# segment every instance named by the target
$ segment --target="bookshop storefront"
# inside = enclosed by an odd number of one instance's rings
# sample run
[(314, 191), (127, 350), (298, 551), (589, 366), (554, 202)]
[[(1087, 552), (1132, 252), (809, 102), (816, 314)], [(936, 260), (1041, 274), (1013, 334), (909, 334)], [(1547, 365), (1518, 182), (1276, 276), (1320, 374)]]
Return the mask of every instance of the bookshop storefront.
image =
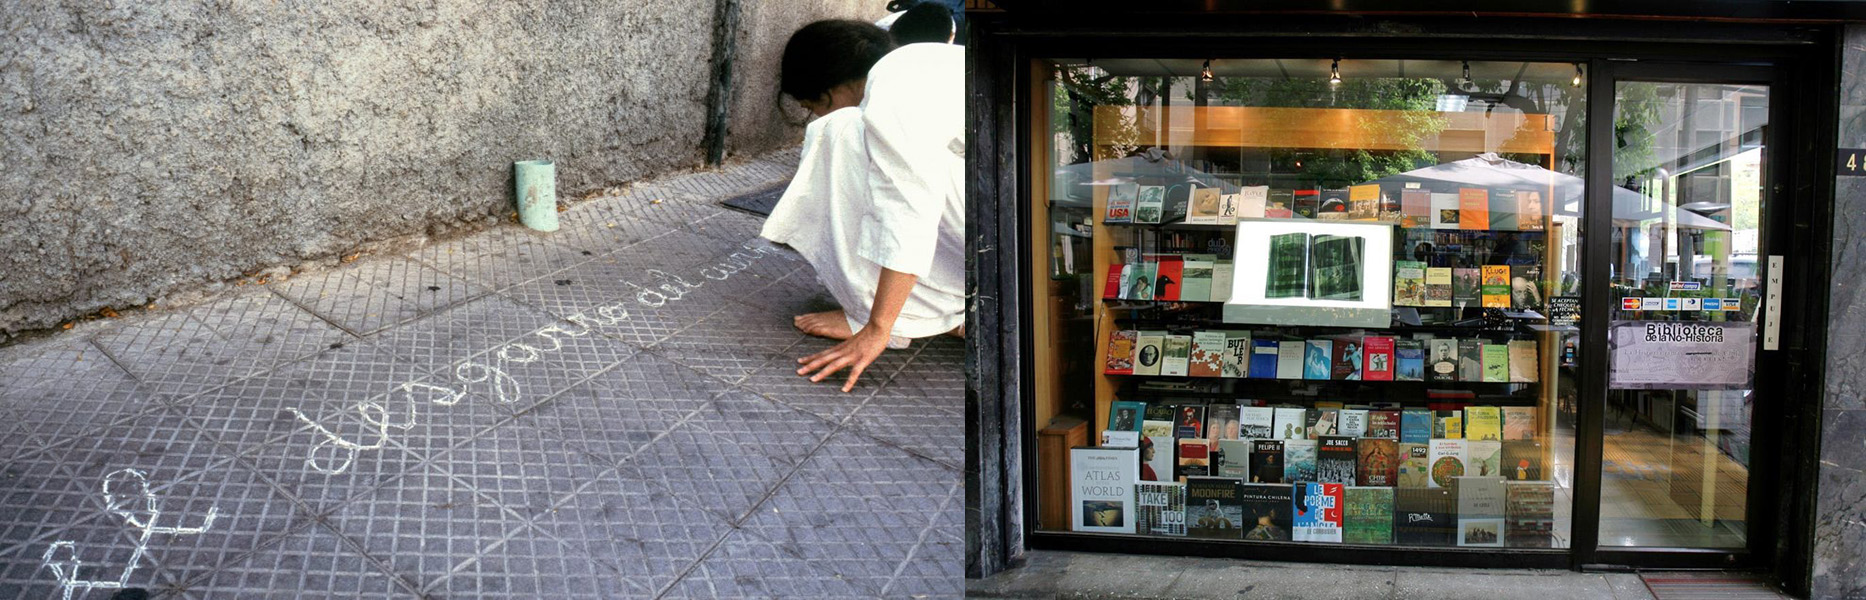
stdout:
[(1736, 568), (1772, 571), (1807, 594), (1826, 347), (1830, 227), (1834, 199), (1841, 39), (1847, 28), (1833, 15), (1771, 15), (1762, 1), (1732, 20), (1693, 15), (1360, 15), (1224, 12), (1222, 2), (1121, 13), (1120, 5), (1007, 2), (974, 18), (970, 102), (975, 298), (999, 299), (973, 323), (971, 541), (973, 574), (1031, 547), (1357, 563), (1511, 567)]

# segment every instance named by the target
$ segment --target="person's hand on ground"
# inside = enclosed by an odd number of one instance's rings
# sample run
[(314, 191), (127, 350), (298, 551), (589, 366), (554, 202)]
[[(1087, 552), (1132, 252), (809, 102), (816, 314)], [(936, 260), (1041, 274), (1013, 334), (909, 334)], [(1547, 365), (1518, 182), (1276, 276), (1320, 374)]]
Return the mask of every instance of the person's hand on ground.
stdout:
[(878, 332), (875, 327), (865, 327), (848, 339), (828, 349), (797, 360), (804, 365), (797, 370), (797, 374), (808, 377), (814, 382), (818, 382), (846, 368), (850, 369), (848, 378), (841, 390), (846, 393), (852, 391), (862, 373), (887, 349), (890, 334)]

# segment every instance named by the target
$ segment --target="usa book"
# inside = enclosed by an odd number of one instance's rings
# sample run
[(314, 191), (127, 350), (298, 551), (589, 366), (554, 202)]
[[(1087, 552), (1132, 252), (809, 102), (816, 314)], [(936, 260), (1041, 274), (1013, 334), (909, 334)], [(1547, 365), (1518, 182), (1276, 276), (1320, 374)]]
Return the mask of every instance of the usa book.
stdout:
[(1262, 338), (1254, 338), (1249, 374), (1250, 378), (1269, 379), (1276, 378), (1279, 344), (1277, 340)]
[(1458, 375), (1459, 381), (1472, 382), (1479, 382), (1483, 381), (1482, 348), (1486, 341), (1479, 339), (1467, 339), (1459, 339), (1458, 355), (1459, 359), (1459, 370)]
[(1178, 463), (1176, 473), (1176, 480), (1185, 481), (1190, 477), (1211, 476), (1210, 463), (1210, 446), (1207, 440), (1199, 438), (1179, 438), (1178, 443)]
[(1362, 379), (1369, 381), (1392, 381), (1394, 377), (1394, 338), (1383, 336), (1369, 336), (1364, 339), (1363, 352), (1365, 356)]
[(1402, 545), (1429, 546), (1452, 546), (1457, 538), (1457, 499), (1450, 488), (1401, 488), (1395, 492), (1395, 542)]
[(1453, 269), (1453, 279), (1452, 294), (1453, 306), (1460, 308), (1481, 306), (1482, 289), (1481, 285), (1482, 277), (1482, 268), (1470, 268), (1460, 267)]
[(1247, 376), (1251, 349), (1253, 345), (1252, 340), (1248, 332), (1228, 331), (1224, 333), (1225, 344), (1222, 356), (1221, 369), (1221, 376), (1228, 378), (1242, 378)]
[(1283, 483), (1286, 470), (1284, 456), (1285, 441), (1259, 439), (1252, 442), (1249, 467), (1250, 481), (1254, 483)]
[(1428, 191), (1419, 189), (1409, 189), (1401, 191), (1401, 228), (1426, 228), (1431, 226), (1431, 220), (1429, 215), (1431, 206), (1431, 195)]
[(1395, 271), (1393, 287), (1393, 306), (1425, 306), (1426, 298), (1426, 263), (1417, 261), (1395, 261), (1394, 266)]
[(1501, 413), (1497, 406), (1471, 406), (1464, 409), (1463, 438), (1470, 440), (1501, 440)]
[(1349, 190), (1341, 188), (1320, 189), (1320, 203), (1315, 218), (1319, 220), (1330, 221), (1341, 221), (1350, 219)]
[(1353, 220), (1378, 220), (1380, 216), (1381, 200), (1380, 186), (1376, 184), (1351, 185), (1348, 189), (1348, 219)]
[(1316, 481), (1331, 483), (1354, 484), (1357, 479), (1357, 458), (1354, 438), (1342, 436), (1327, 436), (1318, 439), (1317, 473)]
[(1428, 349), (1427, 381), (1450, 382), (1457, 381), (1459, 365), (1458, 358), (1459, 351), (1458, 340), (1451, 338), (1436, 338), (1427, 341)]
[(1502, 469), (1502, 441), (1480, 441), (1466, 440), (1466, 476), (1503, 476)]
[(1504, 231), (1514, 231), (1519, 229), (1518, 204), (1514, 193), (1510, 190), (1495, 190), (1489, 196), (1490, 205), (1489, 209), (1490, 229)]
[(1205, 187), (1191, 190), (1188, 209), (1185, 220), (1185, 224), (1201, 224), (1214, 225), (1221, 224), (1221, 194), (1219, 188), (1213, 187)]
[(1511, 309), (1511, 289), (1510, 284), (1511, 274), (1509, 265), (1484, 265), (1482, 269), (1481, 293), (1483, 308)]
[(1223, 356), (1226, 346), (1226, 337), (1224, 331), (1196, 331), (1192, 336), (1192, 347), (1187, 374), (1193, 377), (1221, 377), (1223, 369)]
[(1298, 482), (1292, 485), (1292, 540), (1297, 541), (1341, 543), (1344, 523), (1343, 511), (1345, 486), (1338, 483)]
[(1206, 438), (1204, 426), (1205, 418), (1205, 405), (1180, 405), (1175, 408), (1175, 436), (1182, 438), (1195, 438), (1202, 439)]
[(1320, 339), (1313, 339), (1305, 341), (1304, 380), (1328, 380), (1332, 378), (1332, 340)]
[(1462, 410), (1441, 410), (1433, 412), (1433, 439), (1463, 439), (1463, 431)]
[(1509, 379), (1509, 359), (1508, 348), (1505, 344), (1485, 343), (1482, 347), (1483, 373), (1483, 381), (1497, 383), (1507, 383)]
[(1354, 442), (1357, 454), (1355, 484), (1365, 486), (1396, 486), (1398, 482), (1398, 469), (1400, 462), (1398, 454), (1399, 444), (1391, 439), (1363, 438)]
[(1523, 231), (1540, 231), (1545, 229), (1543, 207), (1540, 192), (1535, 190), (1518, 190), (1514, 192), (1518, 207), (1518, 228)]
[(1539, 380), (1537, 371), (1540, 364), (1538, 360), (1538, 353), (1536, 342), (1532, 340), (1512, 340), (1507, 343), (1509, 368), (1509, 380), (1513, 383), (1533, 383)]
[(1207, 407), (1207, 419), (1206, 438), (1211, 441), (1226, 440), (1234, 440), (1239, 438), (1238, 425), (1239, 407), (1234, 404), (1212, 404)]
[(1425, 361), (1426, 355), (1423, 340), (1403, 339), (1397, 341), (1395, 350), (1396, 360), (1395, 381), (1424, 381), (1425, 373)]
[(1284, 482), (1292, 483), (1307, 481), (1316, 481), (1317, 473), (1317, 440), (1310, 439), (1283, 440), (1285, 465)]
[(1138, 186), (1138, 196), (1135, 206), (1133, 223), (1157, 224), (1162, 222), (1162, 217), (1165, 207), (1165, 190), (1164, 186), (1146, 185)]
[(1368, 411), (1368, 423), (1365, 433), (1360, 437), (1391, 440), (1397, 441), (1400, 437), (1402, 423), (1401, 410), (1395, 409), (1377, 409)]
[(1461, 224), (1459, 195), (1454, 193), (1431, 193), (1431, 228), (1436, 229), (1459, 229)]
[(1239, 430), (1239, 439), (1273, 439), (1275, 409), (1268, 407), (1244, 406), (1240, 407)]
[(1243, 531), (1243, 514), (1240, 482), (1234, 479), (1215, 477), (1191, 477), (1186, 480), (1186, 496), (1188, 531), (1189, 537), (1227, 539), (1239, 539)]
[(1287, 484), (1263, 483), (1250, 483), (1241, 486), (1242, 507), (1246, 529), (1242, 539), (1261, 541), (1290, 541), (1292, 536), (1292, 486)]
[(1505, 513), (1504, 479), (1500, 477), (1465, 476), (1457, 478), (1456, 489), (1458, 500), (1458, 545), (1472, 547), (1502, 547), (1504, 543), (1503, 536), (1503, 524)]
[(1160, 375), (1162, 355), (1162, 343), (1165, 336), (1164, 332), (1154, 331), (1138, 331), (1136, 337), (1137, 341), (1136, 360), (1133, 370), (1134, 375)]
[(1554, 488), (1552, 482), (1540, 481), (1510, 481), (1505, 484), (1506, 506), (1505, 540), (1508, 547), (1539, 548), (1549, 548), (1553, 546), (1554, 519)]
[(1296, 218), (1319, 219), (1321, 201), (1320, 190), (1314, 189), (1298, 189), (1293, 191), (1293, 199), (1292, 210)]
[(1274, 436), (1269, 436), (1278, 439), (1305, 439), (1309, 437), (1307, 409), (1298, 407), (1279, 407), (1274, 409)]
[(1266, 197), (1264, 217), (1275, 219), (1287, 219), (1292, 217), (1295, 204), (1292, 190), (1286, 189), (1271, 189)]
[(1111, 375), (1125, 375), (1134, 373), (1135, 350), (1138, 334), (1136, 330), (1120, 330), (1111, 333), (1110, 338), (1104, 372)]
[(1335, 340), (1332, 365), (1331, 380), (1360, 380), (1362, 376), (1362, 339), (1355, 337), (1343, 337)]
[(1486, 230), (1490, 228), (1489, 217), (1489, 203), (1487, 190), (1480, 188), (1460, 188), (1458, 193), (1459, 205), (1459, 229), (1470, 230)]
[(1463, 439), (1433, 439), (1430, 444), (1429, 464), (1430, 472), (1429, 487), (1449, 487), (1455, 484), (1455, 478), (1464, 476), (1466, 472), (1465, 461), (1466, 447)]
[(1133, 182), (1116, 184), (1108, 187), (1104, 223), (1113, 224), (1133, 223), (1135, 205), (1139, 186)]
[(1305, 342), (1301, 340), (1283, 340), (1278, 343), (1278, 350), (1276, 374), (1276, 379), (1303, 379)]
[(1503, 431), (1502, 439), (1506, 441), (1517, 440), (1529, 440), (1534, 439), (1536, 431), (1536, 407), (1502, 407)]
[(1160, 376), (1184, 376), (1188, 374), (1191, 349), (1191, 337), (1186, 335), (1169, 335), (1163, 337)]
[(1345, 488), (1344, 495), (1345, 500), (1343, 542), (1353, 544), (1392, 544), (1394, 536), (1394, 489), (1390, 487), (1349, 486)]
[(1134, 483), (1138, 478), (1139, 463), (1133, 448), (1113, 449), (1082, 447), (1071, 449), (1071, 477), (1072, 527), (1073, 531), (1112, 533), (1134, 533), (1136, 529), (1134, 514)]
[(1149, 260), (1157, 264), (1153, 299), (1165, 301), (1177, 301), (1181, 299), (1181, 294), (1183, 279), (1184, 260), (1182, 255), (1173, 254), (1150, 255)]
[(1369, 421), (1369, 409), (1342, 409), (1338, 411), (1337, 426), (1337, 435), (1354, 438), (1363, 437), (1367, 432)]
[(1181, 277), (1182, 281), (1178, 300), (1190, 302), (1204, 302), (1212, 300), (1213, 280), (1213, 270), (1216, 257), (1210, 254), (1188, 254), (1184, 256)]
[(1409, 409), (1402, 410), (1401, 415), (1400, 440), (1403, 442), (1425, 444), (1432, 437), (1433, 427), (1432, 413), (1425, 409)]
[(1422, 306), (1431, 307), (1451, 307), (1453, 303), (1452, 269), (1443, 267), (1433, 267), (1425, 269), (1425, 297)]
[(1186, 535), (1185, 484), (1176, 482), (1144, 482), (1135, 483), (1138, 513), (1137, 534), (1181, 537)]
[(1397, 486), (1403, 488), (1430, 488), (1430, 475), (1429, 448), (1427, 443), (1401, 443), (1398, 450), (1400, 459), (1397, 469)]
[(1217, 450), (1213, 453), (1212, 462), (1215, 466), (1214, 475), (1221, 477), (1234, 478), (1245, 481), (1249, 481), (1249, 470), (1252, 440), (1229, 439), (1217, 441)]

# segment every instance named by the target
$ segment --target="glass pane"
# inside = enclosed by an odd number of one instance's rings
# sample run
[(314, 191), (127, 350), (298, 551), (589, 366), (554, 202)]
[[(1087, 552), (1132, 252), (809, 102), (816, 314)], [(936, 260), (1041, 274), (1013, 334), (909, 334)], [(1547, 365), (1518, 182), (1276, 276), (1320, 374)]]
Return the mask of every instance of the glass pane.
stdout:
[(1177, 537), (1380, 545), (1565, 548), (1569, 545), (1579, 298), (1586, 97), (1573, 64), (1388, 60), (1215, 60), (1173, 59), (1057, 59), (1036, 91), (1041, 179), (1033, 183), (1033, 268), (1049, 277), (1033, 285), (1040, 528), (1053, 530)]
[[(1691, 353), (1643, 339), (1614, 353), (1613, 389), (1607, 399), (1602, 473), (1601, 546), (1739, 548), (1745, 545), (1752, 396), (1753, 329), (1758, 313), (1768, 90), (1766, 86), (1622, 82), (1616, 85), (1612, 265), (1615, 300), (1614, 331), (1651, 324), (1708, 324), (1742, 353), (1726, 360), (1695, 362)], [(1695, 331), (1687, 328), (1656, 329), (1652, 332)], [(1713, 346), (1694, 346), (1701, 355)]]

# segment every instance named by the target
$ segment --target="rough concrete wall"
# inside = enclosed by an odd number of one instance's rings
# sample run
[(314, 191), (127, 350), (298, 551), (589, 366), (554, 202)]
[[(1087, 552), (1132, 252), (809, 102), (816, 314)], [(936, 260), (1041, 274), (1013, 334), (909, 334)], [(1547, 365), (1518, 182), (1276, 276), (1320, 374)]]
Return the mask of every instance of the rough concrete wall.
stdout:
[(873, 21), (885, 16), (887, 0), (808, 0), (789, 2), (743, 0), (743, 25), (738, 38), (738, 65), (735, 73), (734, 102), (728, 141), (728, 152), (738, 154), (753, 154), (797, 142), (801, 135), (800, 124), (809, 117), (808, 112), (788, 102), (787, 114), (778, 110), (778, 68), (784, 46), (793, 32), (805, 25), (818, 19), (843, 18)]
[[(562, 0), (522, 3), (445, 0), (276, 2), (146, 0), (142, 2), (0, 0), (0, 224), (0, 333), (45, 326), (101, 308), (137, 305), (204, 282), (227, 280), (257, 269), (341, 253), (363, 242), (489, 223), (509, 213), (510, 162), (537, 157), (557, 160), (560, 196), (699, 164), (712, 42), (713, 0)], [(853, 0), (802, 5), (750, 0), (744, 28), (780, 27), (859, 4)], [(775, 72), (774, 53), (742, 46), (742, 73)], [(766, 149), (797, 134), (761, 124), (749, 150)], [(733, 115), (761, 123), (765, 112), (748, 108)], [(779, 34), (744, 34), (754, 44)]]
[[(1866, 493), (1866, 383), (1866, 331), (1859, 325), (1866, 322), (1866, 292), (1860, 284), (1866, 277), (1866, 178), (1837, 177), (1833, 229), (1833, 258), (1830, 295), (1825, 404), (1822, 416), (1821, 454), (1814, 533), (1812, 598), (1866, 598)], [(1866, 148), (1866, 26), (1851, 25), (1846, 28), (1840, 89), (1839, 147)]]

